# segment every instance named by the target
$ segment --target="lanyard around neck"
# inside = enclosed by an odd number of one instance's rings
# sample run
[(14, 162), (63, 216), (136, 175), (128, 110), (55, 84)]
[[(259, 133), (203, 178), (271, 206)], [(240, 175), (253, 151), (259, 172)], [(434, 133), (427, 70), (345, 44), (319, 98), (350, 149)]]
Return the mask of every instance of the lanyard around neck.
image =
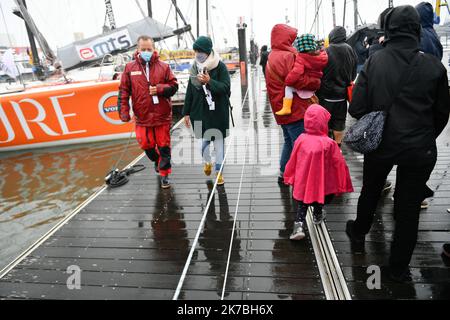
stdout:
[(149, 63), (146, 63), (146, 65), (144, 69), (143, 67), (143, 71), (145, 75), (148, 82), (150, 82), (150, 68)]

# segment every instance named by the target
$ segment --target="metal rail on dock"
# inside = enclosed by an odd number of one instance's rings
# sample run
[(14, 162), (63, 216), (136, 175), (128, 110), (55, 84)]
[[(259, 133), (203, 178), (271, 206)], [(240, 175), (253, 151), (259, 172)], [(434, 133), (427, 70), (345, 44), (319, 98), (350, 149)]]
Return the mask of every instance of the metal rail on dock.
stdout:
[(307, 221), (308, 228), (313, 248), (323, 285), (327, 300), (352, 300), (347, 284), (336, 254), (333, 244), (326, 226), (325, 222), (318, 225), (314, 225), (312, 217), (312, 209), (310, 208), (308, 212)]

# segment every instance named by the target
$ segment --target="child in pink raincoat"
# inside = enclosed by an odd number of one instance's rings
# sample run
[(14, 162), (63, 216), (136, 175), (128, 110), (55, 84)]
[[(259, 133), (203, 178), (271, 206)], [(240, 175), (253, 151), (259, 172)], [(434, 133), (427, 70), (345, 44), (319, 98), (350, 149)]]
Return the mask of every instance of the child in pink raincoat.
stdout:
[(323, 210), (324, 205), (330, 202), (335, 195), (354, 192), (348, 167), (339, 147), (337, 143), (328, 137), (329, 130), (328, 125), (331, 118), (330, 114), (326, 109), (316, 104), (309, 107), (305, 115), (305, 134), (302, 134), (297, 140), (289, 162), (288, 162), (284, 176), (286, 184), (293, 186), (293, 196), (299, 203), (294, 231), (290, 240), (301, 240), (305, 238), (305, 234), (304, 229), (308, 208), (313, 206), (314, 212), (314, 224), (320, 224), (325, 218), (325, 214)]

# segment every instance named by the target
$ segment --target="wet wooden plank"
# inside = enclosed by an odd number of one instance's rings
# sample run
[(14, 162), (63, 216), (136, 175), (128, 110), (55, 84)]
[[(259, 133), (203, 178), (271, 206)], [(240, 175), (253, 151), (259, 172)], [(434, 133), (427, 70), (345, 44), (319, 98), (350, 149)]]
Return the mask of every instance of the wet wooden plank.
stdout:
[(67, 285), (62, 284), (58, 285), (51, 285), (27, 283), (20, 283), (0, 282), (0, 299), (26, 299), (55, 300), (162, 300), (170, 300), (173, 296), (173, 290), (150, 289), (140, 288), (127, 288), (105, 287), (94, 287), (82, 286), (82, 290), (68, 290)]

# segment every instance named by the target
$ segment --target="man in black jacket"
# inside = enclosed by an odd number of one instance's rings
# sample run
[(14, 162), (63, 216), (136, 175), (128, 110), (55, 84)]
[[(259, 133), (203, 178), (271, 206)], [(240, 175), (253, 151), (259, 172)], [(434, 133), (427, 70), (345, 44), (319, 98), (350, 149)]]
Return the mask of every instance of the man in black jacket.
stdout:
[(356, 77), (357, 58), (353, 48), (346, 43), (347, 36), (345, 28), (338, 26), (332, 30), (329, 36), (330, 46), (326, 49), (329, 59), (328, 66), (323, 70), (324, 75), (322, 79), (322, 84), (318, 94), (322, 106), (326, 108), (330, 113), (332, 117), (329, 124), (330, 130), (333, 130), (335, 140), (340, 145), (342, 142), (346, 125), (347, 111), (347, 89)]
[[(391, 250), (390, 267), (392, 280), (404, 281), (409, 279), (409, 265), (417, 240), (421, 203), (424, 198), (424, 190), (437, 161), (437, 147), (436, 140), (448, 123), (450, 111), (450, 102), (447, 73), (446, 69), (436, 57), (418, 52), (421, 32), (420, 17), (413, 6), (400, 6), (389, 12), (386, 18), (386, 32), (385, 49), (370, 57), (358, 79), (349, 111), (352, 116), (358, 119), (372, 111), (381, 109), (389, 111), (381, 145), (378, 150), (365, 156), (363, 187), (358, 205), (358, 216), (356, 221), (348, 221), (347, 232), (353, 243), (363, 244), (366, 236), (370, 231), (380, 195), (387, 177), (394, 166), (398, 164), (394, 215), (396, 226)], [(408, 72), (413, 67), (411, 76), (401, 86), (402, 75)]]

